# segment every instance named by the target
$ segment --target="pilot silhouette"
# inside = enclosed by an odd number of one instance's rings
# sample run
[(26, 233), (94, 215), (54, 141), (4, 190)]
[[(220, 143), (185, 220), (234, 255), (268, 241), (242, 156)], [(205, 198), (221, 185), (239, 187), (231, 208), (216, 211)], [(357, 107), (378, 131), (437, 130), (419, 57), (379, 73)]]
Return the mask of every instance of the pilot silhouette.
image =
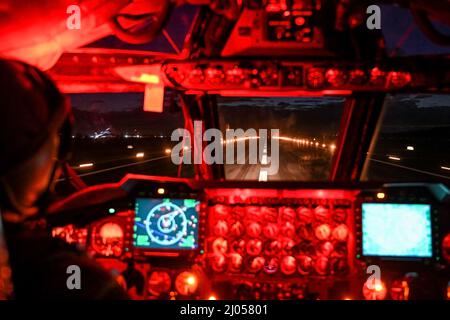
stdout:
[[(9, 252), (15, 299), (123, 299), (128, 297), (111, 275), (104, 270), (88, 257), (62, 241), (50, 237), (50, 232), (45, 222), (46, 205), (60, 171), (60, 163), (68, 157), (71, 137), (71, 109), (64, 97), (46, 74), (34, 67), (18, 61), (0, 59), (0, 207), (6, 241)], [(73, 265), (78, 266), (81, 273), (81, 288), (71, 290), (67, 284), (67, 279), (72, 275), (66, 270)]]

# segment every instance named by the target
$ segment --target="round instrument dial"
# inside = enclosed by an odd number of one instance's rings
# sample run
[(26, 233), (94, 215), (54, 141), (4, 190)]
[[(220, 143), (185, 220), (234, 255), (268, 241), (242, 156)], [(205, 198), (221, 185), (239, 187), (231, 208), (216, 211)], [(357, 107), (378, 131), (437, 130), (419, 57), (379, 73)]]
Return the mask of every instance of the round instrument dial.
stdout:
[(110, 221), (99, 225), (93, 229), (93, 236), (92, 247), (96, 253), (106, 257), (118, 257), (122, 255), (124, 247), (124, 232), (122, 226), (115, 222)]
[(162, 246), (170, 246), (180, 241), (187, 231), (187, 219), (184, 210), (176, 204), (169, 202), (165, 202), (152, 208), (148, 214), (144, 222), (147, 233), (152, 241)]
[(151, 273), (151, 274), (148, 281), (148, 290), (150, 294), (156, 296), (160, 296), (161, 294), (169, 292), (169, 291), (171, 287), (171, 278), (169, 274), (167, 272), (163, 271), (155, 271)]
[(175, 287), (178, 292), (182, 295), (186, 296), (195, 293), (198, 287), (198, 280), (196, 276), (192, 273), (188, 271), (185, 271), (180, 273), (177, 277), (175, 281)]

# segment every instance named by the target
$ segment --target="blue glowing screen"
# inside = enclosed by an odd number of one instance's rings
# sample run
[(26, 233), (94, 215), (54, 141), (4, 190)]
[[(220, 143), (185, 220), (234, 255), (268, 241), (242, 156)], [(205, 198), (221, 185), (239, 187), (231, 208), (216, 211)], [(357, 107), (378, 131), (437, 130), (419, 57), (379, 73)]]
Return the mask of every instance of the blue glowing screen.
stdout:
[(198, 238), (199, 202), (193, 199), (157, 199), (137, 198), (135, 205), (135, 220), (133, 234), (134, 246), (138, 248), (152, 249), (179, 250), (189, 250), (198, 248)]
[(379, 203), (364, 203), (362, 206), (362, 254), (365, 256), (408, 257), (426, 258), (432, 257), (432, 238), (431, 215), (431, 206), (424, 204), (401, 204)]

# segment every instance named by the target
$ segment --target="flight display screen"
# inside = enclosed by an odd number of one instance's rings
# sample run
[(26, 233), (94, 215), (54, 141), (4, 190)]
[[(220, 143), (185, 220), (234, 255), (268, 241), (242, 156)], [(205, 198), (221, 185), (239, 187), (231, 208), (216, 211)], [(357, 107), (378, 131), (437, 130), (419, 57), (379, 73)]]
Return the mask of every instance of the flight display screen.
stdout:
[(134, 248), (162, 250), (190, 250), (198, 248), (199, 201), (192, 199), (159, 199), (137, 198), (135, 204), (135, 215), (133, 235)]
[(433, 254), (432, 243), (431, 206), (426, 204), (403, 204), (381, 203), (362, 203), (362, 254), (366, 256), (418, 258), (431, 258)]

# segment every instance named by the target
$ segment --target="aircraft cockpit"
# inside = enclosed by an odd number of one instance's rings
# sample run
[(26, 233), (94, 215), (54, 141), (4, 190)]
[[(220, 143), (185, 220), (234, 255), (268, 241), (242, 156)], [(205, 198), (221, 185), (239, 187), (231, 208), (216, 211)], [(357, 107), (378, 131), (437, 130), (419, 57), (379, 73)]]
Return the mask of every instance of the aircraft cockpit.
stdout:
[[(71, 102), (75, 121), (71, 139), (72, 155), (56, 185), (54, 201), (49, 204), (45, 220), (50, 235), (78, 248), (115, 276), (133, 300), (381, 300), (450, 299), (450, 90), (449, 27), (450, 6), (447, 1), (235, 0), (80, 1), (80, 6), (61, 1), (10, 1), (0, 9), (0, 55), (25, 61), (45, 70)], [(373, 272), (382, 274), (374, 286), (370, 281)]]

